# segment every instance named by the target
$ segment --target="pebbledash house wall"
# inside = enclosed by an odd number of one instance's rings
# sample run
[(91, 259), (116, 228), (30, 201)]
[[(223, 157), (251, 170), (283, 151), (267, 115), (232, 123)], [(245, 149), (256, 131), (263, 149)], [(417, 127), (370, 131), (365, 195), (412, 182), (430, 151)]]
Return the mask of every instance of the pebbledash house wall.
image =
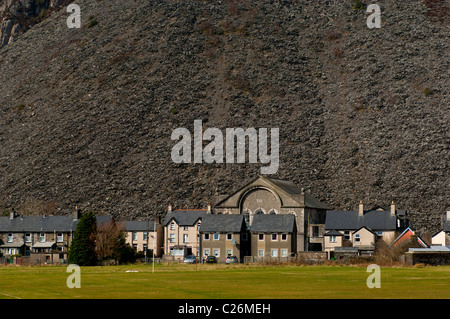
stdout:
[[(181, 246), (185, 245), (192, 248), (192, 254), (196, 256), (200, 256), (200, 251), (199, 228), (199, 224), (201, 224), (201, 219), (199, 219), (191, 226), (181, 226), (174, 220), (170, 221), (165, 227), (164, 236), (164, 252), (166, 255), (170, 255), (170, 251), (172, 247), (177, 246)], [(171, 242), (171, 235), (175, 235), (174, 238), (174, 242)], [(173, 222), (173, 229), (170, 228)], [(187, 241), (185, 236), (183, 235), (187, 235)]]
[[(157, 231), (149, 230), (147, 235), (147, 239), (144, 239), (144, 234), (148, 231), (136, 230), (127, 231), (126, 242), (128, 244), (132, 247), (136, 249), (136, 251), (143, 251), (146, 244), (148, 250), (155, 251), (155, 256), (160, 257), (162, 253), (163, 239), (163, 233), (162, 226), (158, 225)], [(133, 233), (137, 233), (135, 239), (133, 239)]]
[[(243, 256), (241, 250), (245, 240), (242, 240), (243, 234), (239, 233), (211, 232), (201, 232), (201, 256), (206, 258), (207, 254), (204, 251), (209, 250), (208, 256), (216, 256), (218, 262), (225, 262), (228, 255), (227, 251), (231, 250), (230, 256), (236, 256), (240, 261)], [(214, 250), (218, 250), (220, 254), (216, 255), (214, 254)], [(214, 234), (218, 234), (218, 240), (214, 239)], [(205, 233), (210, 238), (205, 240)], [(228, 239), (228, 234), (231, 234), (231, 239)]]
[[(264, 257), (264, 258), (271, 257), (291, 257), (297, 253), (296, 242), (293, 237), (292, 233), (270, 233), (256, 232), (252, 232), (251, 235), (251, 256), (258, 257)], [(282, 256), (282, 251), (283, 249), (287, 250), (286, 256)], [(276, 256), (272, 256), (272, 250), (276, 250), (277, 252)], [(282, 235), (285, 234), (286, 236), (286, 240), (282, 240)], [(260, 255), (260, 250), (264, 251), (263, 256)], [(276, 240), (273, 240), (273, 235), (276, 234)], [(263, 240), (260, 240), (260, 235), (263, 235)]]

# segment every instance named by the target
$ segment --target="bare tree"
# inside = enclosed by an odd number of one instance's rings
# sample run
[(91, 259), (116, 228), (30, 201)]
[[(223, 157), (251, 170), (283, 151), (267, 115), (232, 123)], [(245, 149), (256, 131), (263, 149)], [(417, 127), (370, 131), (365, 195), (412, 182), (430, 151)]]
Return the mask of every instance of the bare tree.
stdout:
[(97, 257), (100, 262), (103, 262), (109, 259), (113, 259), (117, 261), (118, 257), (118, 253), (122, 246), (125, 240), (125, 232), (122, 223), (116, 223), (113, 219), (108, 223), (103, 223), (98, 225), (96, 234), (95, 235), (96, 247), (96, 251)]

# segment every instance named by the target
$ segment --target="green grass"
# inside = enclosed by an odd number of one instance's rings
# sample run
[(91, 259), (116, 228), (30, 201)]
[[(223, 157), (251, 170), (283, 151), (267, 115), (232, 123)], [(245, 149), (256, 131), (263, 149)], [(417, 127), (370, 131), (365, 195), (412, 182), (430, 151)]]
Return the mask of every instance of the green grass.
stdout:
[[(168, 264), (170, 265), (156, 265), (154, 274), (151, 266), (143, 265), (88, 267), (81, 267), (81, 288), (67, 288), (66, 281), (69, 274), (64, 266), (20, 267), (0, 267), (0, 298), (53, 299), (67, 298), (112, 299), (141, 298), (156, 299), (160, 298), (169, 299), (196, 299), (209, 298), (253, 299), (266, 298), (270, 299), (333, 298), (360, 298), (367, 299), (378, 298), (450, 298), (450, 266), (415, 268), (381, 268), (381, 288), (368, 288), (365, 282), (371, 273), (367, 273), (365, 267), (337, 266), (290, 266), (220, 265), (198, 265), (197, 271), (195, 265)], [(128, 270), (136, 270), (139, 272), (125, 272)]]

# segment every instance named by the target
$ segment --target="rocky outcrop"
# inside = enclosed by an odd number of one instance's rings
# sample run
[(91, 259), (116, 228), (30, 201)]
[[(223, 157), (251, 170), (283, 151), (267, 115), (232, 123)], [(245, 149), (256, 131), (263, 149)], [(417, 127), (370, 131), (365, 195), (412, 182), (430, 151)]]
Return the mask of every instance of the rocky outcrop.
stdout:
[(66, 0), (0, 0), (0, 48), (14, 41), (19, 35), (27, 30), (35, 24), (40, 22), (47, 18), (51, 12), (60, 8), (64, 4), (71, 2)]

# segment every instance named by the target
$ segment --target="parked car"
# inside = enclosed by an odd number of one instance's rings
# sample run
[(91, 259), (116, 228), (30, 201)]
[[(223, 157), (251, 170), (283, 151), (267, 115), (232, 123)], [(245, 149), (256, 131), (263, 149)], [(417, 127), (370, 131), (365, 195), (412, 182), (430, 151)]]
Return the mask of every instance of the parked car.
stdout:
[(225, 263), (226, 262), (228, 264), (234, 263), (238, 263), (239, 262), (237, 257), (235, 256), (227, 256), (226, 259)]
[(189, 255), (184, 258), (184, 263), (196, 263), (196, 257), (193, 255)]
[(214, 256), (207, 256), (204, 261), (206, 263), (217, 263), (217, 258)]

